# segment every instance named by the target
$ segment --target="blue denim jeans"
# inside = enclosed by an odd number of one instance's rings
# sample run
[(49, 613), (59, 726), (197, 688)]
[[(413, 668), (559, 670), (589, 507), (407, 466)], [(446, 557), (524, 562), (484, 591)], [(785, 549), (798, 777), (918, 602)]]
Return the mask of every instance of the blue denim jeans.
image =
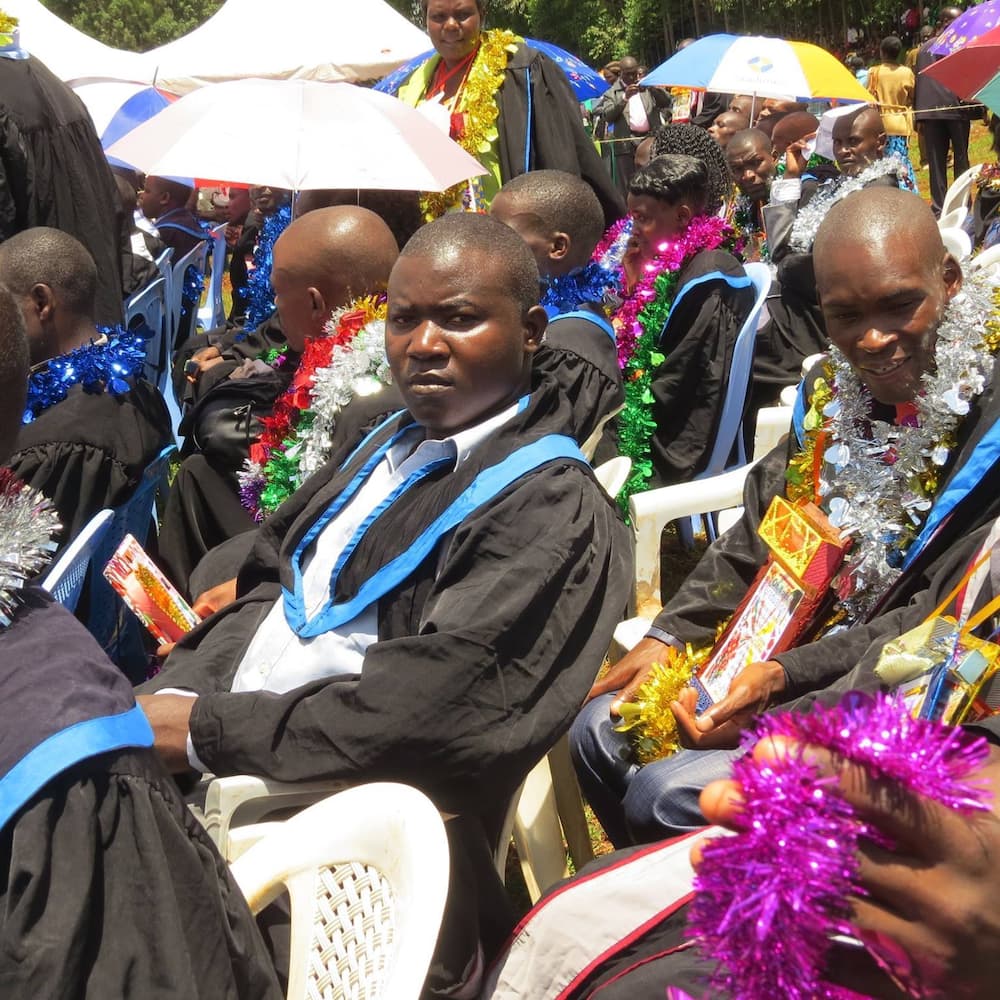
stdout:
[(585, 705), (574, 722), (569, 735), (571, 754), (583, 792), (615, 848), (673, 837), (707, 825), (698, 805), (699, 793), (711, 781), (729, 776), (731, 763), (742, 754), (742, 750), (685, 750), (641, 768), (632, 762), (627, 734), (616, 733), (609, 711), (614, 695), (605, 695)]

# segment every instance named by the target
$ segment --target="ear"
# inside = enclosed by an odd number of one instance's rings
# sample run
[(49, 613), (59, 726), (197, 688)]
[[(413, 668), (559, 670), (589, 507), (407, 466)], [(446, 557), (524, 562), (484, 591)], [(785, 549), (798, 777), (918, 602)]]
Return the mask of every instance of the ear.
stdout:
[(548, 316), (543, 307), (538, 305), (530, 307), (524, 315), (523, 321), (525, 352), (531, 354), (535, 353), (541, 344), (548, 321)]
[(883, 132), (880, 134), (878, 146), (879, 155), (880, 157), (884, 156), (888, 140), (887, 134)]
[(949, 302), (960, 291), (963, 281), (963, 273), (960, 264), (952, 254), (946, 252), (942, 264), (942, 274), (946, 290), (946, 298)]
[(690, 204), (682, 201), (678, 206), (677, 215), (678, 222), (682, 227), (686, 227), (694, 217), (694, 213)]
[(29, 293), (37, 318), (43, 323), (51, 320), (55, 307), (55, 296), (51, 287), (43, 283), (33, 285)]
[(549, 258), (554, 261), (564, 261), (569, 254), (571, 247), (571, 239), (569, 235), (563, 232), (555, 232), (550, 239), (550, 243)]
[(307, 292), (310, 302), (310, 310), (314, 316), (324, 316), (324, 321), (330, 310), (327, 309), (325, 299), (322, 293), (316, 287), (308, 287)]

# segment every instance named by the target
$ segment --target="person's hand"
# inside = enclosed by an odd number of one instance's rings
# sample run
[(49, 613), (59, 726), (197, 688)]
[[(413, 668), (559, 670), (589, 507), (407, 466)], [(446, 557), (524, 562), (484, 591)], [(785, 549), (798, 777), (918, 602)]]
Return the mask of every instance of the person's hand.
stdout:
[(172, 694), (137, 695), (136, 700), (146, 716), (154, 732), (154, 748), (159, 752), (164, 764), (171, 773), (179, 773), (191, 770), (187, 755), (187, 740), (193, 708), (198, 698)]
[(815, 132), (789, 144), (785, 152), (785, 177), (789, 179), (796, 179), (801, 177), (807, 169), (808, 159), (806, 152), (809, 144), (815, 137)]
[[(201, 620), (206, 618), (232, 603), (236, 600), (236, 592), (237, 578), (232, 578), (204, 592), (194, 599), (192, 608)], [(157, 648), (156, 655), (160, 658), (166, 658), (173, 650), (177, 643), (164, 643)]]
[(774, 695), (784, 690), (786, 681), (783, 669), (777, 661), (752, 662), (733, 678), (726, 696), (711, 706), (700, 716), (695, 716), (697, 693), (691, 688), (684, 689), (678, 701), (672, 702), (671, 709), (677, 722), (680, 739), (684, 747), (700, 749), (733, 748), (738, 747), (744, 726), (770, 703)]
[[(993, 793), (991, 810), (964, 816), (888, 783), (875, 781), (862, 766), (834, 760), (826, 750), (811, 747), (806, 750), (820, 774), (837, 776), (839, 789), (861, 817), (893, 838), (897, 847), (889, 852), (865, 842), (860, 851), (860, 879), (869, 897), (852, 900), (852, 922), (860, 939), (905, 981), (916, 981), (938, 991), (935, 995), (974, 1000), (993, 1000), (1000, 980), (1000, 911), (995, 904), (1000, 892), (1000, 749), (991, 747), (990, 760), (973, 779)], [(830, 961), (831, 979), (867, 995), (891, 997), (901, 995), (886, 975), (858, 960), (858, 955), (839, 948)], [(731, 827), (742, 806), (739, 786), (730, 780), (711, 783), (701, 794), (700, 806), (708, 821)], [(761, 740), (752, 753), (762, 764), (798, 750), (786, 740)], [(701, 853), (696, 847), (693, 859), (697, 865)]]
[(642, 92), (643, 87), (637, 83), (626, 86), (624, 92), (625, 98), (628, 99)]
[(618, 692), (618, 696), (611, 705), (611, 715), (620, 715), (620, 705), (633, 699), (635, 692), (644, 682), (648, 676), (653, 665), (666, 659), (670, 647), (658, 639), (645, 637), (601, 678), (595, 682), (587, 696), (586, 701), (607, 693)]

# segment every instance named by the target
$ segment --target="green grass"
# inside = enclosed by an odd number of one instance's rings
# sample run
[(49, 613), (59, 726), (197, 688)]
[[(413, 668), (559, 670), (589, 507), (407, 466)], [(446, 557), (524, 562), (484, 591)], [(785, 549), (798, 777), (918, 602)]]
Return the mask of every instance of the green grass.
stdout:
[[(992, 136), (981, 120), (972, 123), (969, 148), (969, 157), (970, 165), (992, 162), (997, 158), (991, 148)], [(916, 175), (920, 195), (926, 200), (930, 202), (929, 179), (929, 170), (925, 167), (921, 170), (918, 145), (916, 135), (910, 139), (910, 155)], [(953, 179), (953, 172), (949, 170), (949, 180)]]

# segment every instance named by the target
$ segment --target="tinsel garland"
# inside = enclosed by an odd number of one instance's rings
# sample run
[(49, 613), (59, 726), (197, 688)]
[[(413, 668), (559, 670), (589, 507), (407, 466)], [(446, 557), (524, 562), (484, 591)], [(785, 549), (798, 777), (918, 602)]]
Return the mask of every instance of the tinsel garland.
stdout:
[[(743, 805), (734, 820), (739, 833), (710, 841), (703, 848), (688, 926), (702, 953), (718, 963), (710, 981), (710, 996), (724, 994), (732, 1000), (809, 1000), (846, 995), (824, 979), (833, 934), (856, 934), (850, 922), (850, 897), (866, 896), (860, 880), (857, 847), (864, 839), (891, 850), (892, 841), (862, 820), (839, 792), (834, 778), (820, 776), (801, 749), (809, 745), (827, 749), (835, 760), (862, 766), (873, 778), (967, 815), (988, 810), (988, 794), (971, 776), (988, 761), (988, 742), (938, 723), (911, 718), (902, 699), (851, 692), (835, 708), (763, 716), (744, 743), (748, 751), (758, 740), (779, 737), (792, 742), (791, 752), (762, 765), (749, 752), (733, 765), (733, 775), (741, 787)], [(939, 983), (902, 983), (915, 996), (938, 995)]]
[(19, 26), (19, 19), (9, 14), (0, 8), (0, 34), (4, 35), (8, 35), (12, 32)]
[(19, 592), (46, 567), (56, 547), (52, 537), (61, 527), (56, 513), (49, 500), (20, 481), (9, 468), (0, 468), (0, 627), (9, 627), (20, 601)]
[(798, 211), (790, 236), (790, 248), (799, 252), (810, 252), (819, 227), (834, 204), (878, 179), (894, 173), (898, 179), (906, 176), (906, 167), (899, 157), (889, 155), (873, 162), (856, 176), (850, 177), (845, 175), (820, 187), (809, 202)]
[(140, 376), (145, 362), (146, 338), (140, 331), (132, 332), (121, 327), (98, 328), (103, 338), (51, 359), (29, 376), (26, 406), (22, 420), (23, 424), (31, 423), (45, 410), (65, 399), (70, 389), (78, 383), (88, 393), (100, 393), (106, 390), (116, 396), (126, 394), (131, 389), (127, 379)]
[(553, 316), (577, 310), (583, 305), (589, 303), (603, 304), (606, 300), (609, 292), (618, 286), (619, 278), (615, 270), (602, 266), (599, 262), (593, 261), (582, 268), (577, 268), (564, 275), (543, 278), (543, 292), (540, 304)]
[(182, 292), (182, 298), (185, 305), (189, 307), (199, 303), (205, 286), (205, 276), (196, 266), (192, 265), (185, 270)]
[(852, 538), (837, 594), (851, 621), (864, 620), (900, 574), (905, 555), (924, 523), (940, 487), (941, 472), (956, 445), (958, 428), (975, 400), (989, 384), (1000, 339), (1000, 294), (984, 276), (969, 275), (962, 290), (948, 305), (937, 333), (936, 368), (921, 377), (921, 389), (914, 401), (914, 414), (896, 425), (872, 418), (873, 398), (842, 353), (832, 346), (826, 378), (818, 381), (805, 422), (805, 443), (791, 462), (787, 473), (789, 498), (813, 500), (827, 512), (834, 527)]
[(634, 222), (631, 216), (627, 215), (616, 222), (608, 229), (594, 250), (591, 261), (614, 275), (619, 286), (624, 285), (623, 260), (633, 234)]
[(633, 461), (631, 475), (619, 495), (619, 502), (626, 511), (629, 496), (645, 489), (652, 474), (650, 444), (657, 425), (651, 414), (653, 372), (666, 359), (657, 349), (657, 343), (669, 317), (677, 287), (680, 271), (698, 252), (724, 247), (734, 253), (742, 249), (731, 226), (714, 215), (693, 218), (681, 237), (661, 244), (656, 257), (643, 266), (643, 273), (631, 291), (627, 293), (613, 320), (617, 337), (619, 365), (622, 369), (625, 392), (625, 405), (618, 418), (619, 451)]
[(241, 503), (260, 522), (294, 492), (309, 475), (326, 462), (332, 443), (332, 435), (337, 415), (356, 393), (367, 394), (391, 380), (384, 347), (385, 297), (358, 298), (347, 307), (333, 313), (325, 328), (326, 336), (309, 339), (290, 387), (276, 402), (272, 415), (262, 420), (263, 429), (239, 478)]
[(291, 222), (291, 205), (283, 205), (273, 214), (264, 218), (252, 258), (252, 269), (249, 273), (247, 283), (241, 291), (246, 301), (245, 330), (254, 330), (274, 312), (274, 296), (270, 281), (273, 264), (273, 245)]
[[(499, 109), (496, 96), (504, 80), (509, 57), (523, 40), (512, 31), (495, 29), (482, 32), (480, 36), (480, 46), (462, 88), (455, 101), (451, 138), (476, 159), (488, 151), (499, 136), (497, 124)], [(421, 207), (426, 221), (430, 221), (456, 208), (471, 207), (462, 203), (472, 179), (460, 183), (442, 192), (426, 192), (421, 197)], [(459, 116), (462, 122), (460, 130), (456, 131), (455, 124)]]
[(995, 197), (1000, 194), (1000, 162), (991, 164), (984, 164), (980, 169), (974, 180), (976, 196), (985, 193)]

